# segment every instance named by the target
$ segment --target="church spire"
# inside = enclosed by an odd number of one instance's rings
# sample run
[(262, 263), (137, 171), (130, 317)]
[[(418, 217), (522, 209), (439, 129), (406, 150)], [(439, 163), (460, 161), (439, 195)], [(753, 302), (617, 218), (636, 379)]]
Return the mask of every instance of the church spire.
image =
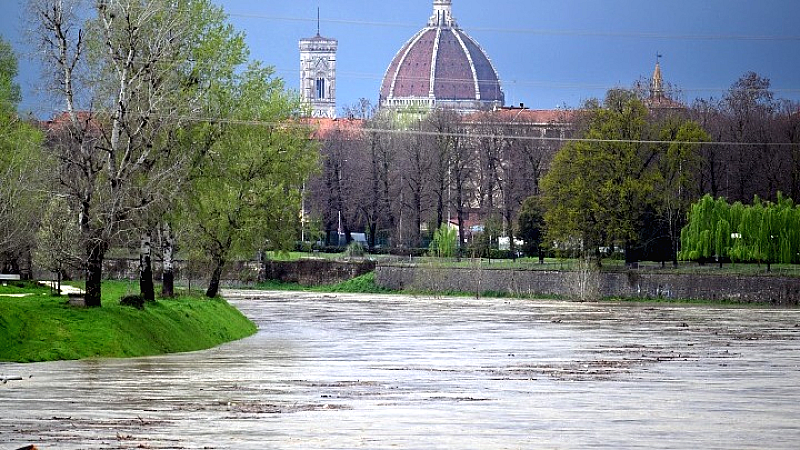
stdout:
[(660, 66), (660, 61), (661, 55), (657, 53), (657, 60), (654, 71), (651, 81), (650, 86), (650, 99), (660, 99), (664, 97), (664, 93), (663, 80), (662, 74)]
[(452, 0), (433, 0), (433, 14), (427, 24), (432, 27), (458, 27), (452, 16)]

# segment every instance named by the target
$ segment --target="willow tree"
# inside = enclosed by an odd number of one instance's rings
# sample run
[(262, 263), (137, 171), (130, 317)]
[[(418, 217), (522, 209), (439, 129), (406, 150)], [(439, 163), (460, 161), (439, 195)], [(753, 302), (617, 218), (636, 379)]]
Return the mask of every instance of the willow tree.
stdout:
[(776, 203), (762, 201), (759, 197), (755, 197), (752, 205), (743, 205), (740, 201), (730, 205), (724, 198), (714, 199), (708, 194), (692, 206), (687, 226), (682, 230), (683, 259), (703, 261), (715, 256), (721, 261), (728, 257), (735, 262), (750, 262), (765, 263), (769, 272), (772, 263), (800, 263), (800, 209), (789, 199), (778, 193), (778, 199)]

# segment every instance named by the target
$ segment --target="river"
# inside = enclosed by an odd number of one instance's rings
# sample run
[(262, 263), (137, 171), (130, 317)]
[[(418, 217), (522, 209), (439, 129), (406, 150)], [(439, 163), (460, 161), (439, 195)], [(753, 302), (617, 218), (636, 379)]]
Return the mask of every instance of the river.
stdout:
[(41, 449), (493, 449), (800, 449), (800, 310), (560, 302), (552, 301), (241, 291), (225, 291), (226, 297), (260, 326), (257, 335), (205, 351), (146, 358), (89, 360), (26, 364), (0, 363), (0, 415), (0, 450), (34, 444)]

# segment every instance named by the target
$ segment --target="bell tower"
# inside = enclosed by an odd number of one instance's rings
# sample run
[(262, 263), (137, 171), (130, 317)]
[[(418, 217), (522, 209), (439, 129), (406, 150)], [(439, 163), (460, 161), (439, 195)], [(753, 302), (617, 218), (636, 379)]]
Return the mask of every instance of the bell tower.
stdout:
[(319, 31), (319, 10), (318, 13), (318, 24), (316, 36), (299, 40), (301, 72), (300, 88), (301, 98), (305, 104), (309, 106), (312, 117), (321, 118), (336, 118), (336, 54), (338, 46), (338, 40), (322, 37)]

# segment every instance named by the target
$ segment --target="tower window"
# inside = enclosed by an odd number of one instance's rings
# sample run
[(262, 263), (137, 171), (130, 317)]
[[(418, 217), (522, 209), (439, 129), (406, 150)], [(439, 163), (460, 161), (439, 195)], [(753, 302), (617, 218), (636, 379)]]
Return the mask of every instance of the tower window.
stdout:
[(327, 81), (323, 78), (317, 78), (316, 81), (316, 98), (319, 99), (325, 99), (326, 97), (325, 81)]

